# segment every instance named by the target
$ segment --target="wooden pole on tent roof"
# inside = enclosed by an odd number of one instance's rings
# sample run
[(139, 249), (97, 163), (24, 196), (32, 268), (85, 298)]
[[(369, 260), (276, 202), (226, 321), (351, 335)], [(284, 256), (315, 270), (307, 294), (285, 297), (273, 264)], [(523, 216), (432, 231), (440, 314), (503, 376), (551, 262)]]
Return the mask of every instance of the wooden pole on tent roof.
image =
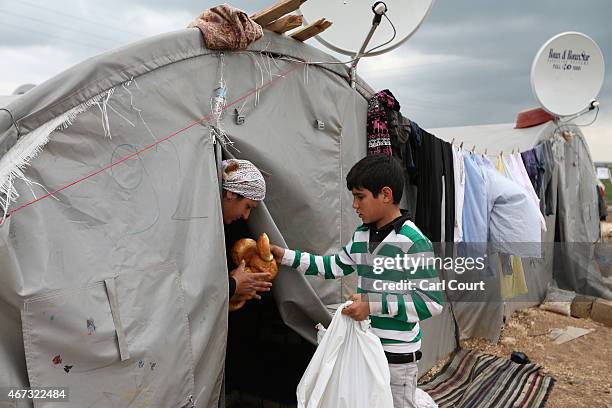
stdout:
[(281, 0), (264, 10), (256, 13), (251, 16), (251, 20), (252, 19), (263, 27), (264, 27), (283, 16), (294, 11), (299, 8), (299, 6), (307, 0)]
[(298, 15), (287, 15), (280, 18), (265, 26), (265, 28), (276, 33), (281, 34), (301, 26), (303, 22), (302, 16)]
[(324, 18), (318, 20), (290, 34), (292, 38), (298, 41), (304, 41), (324, 31), (332, 25), (332, 23)]

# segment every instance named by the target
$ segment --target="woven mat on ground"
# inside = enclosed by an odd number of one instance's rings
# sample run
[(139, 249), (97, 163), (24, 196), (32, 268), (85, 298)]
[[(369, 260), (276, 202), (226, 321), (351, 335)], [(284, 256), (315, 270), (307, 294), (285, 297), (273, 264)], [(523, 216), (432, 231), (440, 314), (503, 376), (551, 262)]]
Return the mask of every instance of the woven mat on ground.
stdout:
[(458, 408), (508, 408), (512, 407), (531, 408), (537, 408), (544, 407), (555, 382), (554, 377), (543, 375), (540, 371), (540, 366), (533, 364), (518, 364), (506, 359), (471, 350), (459, 350), (445, 367), (432, 379), (428, 382), (419, 386), (431, 396), (441, 408), (449, 407)]

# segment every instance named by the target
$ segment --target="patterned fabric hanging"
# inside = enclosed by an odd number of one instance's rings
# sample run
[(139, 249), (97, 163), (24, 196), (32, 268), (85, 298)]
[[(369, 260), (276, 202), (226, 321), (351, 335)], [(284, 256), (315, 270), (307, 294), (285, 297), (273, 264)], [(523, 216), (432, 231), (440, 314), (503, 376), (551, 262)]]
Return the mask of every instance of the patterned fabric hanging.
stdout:
[(192, 22), (188, 27), (198, 27), (202, 33), (205, 44), (208, 49), (215, 50), (244, 50), (250, 44), (263, 36), (263, 31), (261, 26), (248, 17), (246, 13), (234, 7), (225, 4), (210, 8), (205, 11)]
[(399, 112), (400, 108), (400, 104), (389, 90), (386, 89), (377, 93), (368, 101), (367, 124), (367, 155), (385, 154), (391, 156), (392, 154), (391, 139), (389, 131), (389, 113), (393, 111)]

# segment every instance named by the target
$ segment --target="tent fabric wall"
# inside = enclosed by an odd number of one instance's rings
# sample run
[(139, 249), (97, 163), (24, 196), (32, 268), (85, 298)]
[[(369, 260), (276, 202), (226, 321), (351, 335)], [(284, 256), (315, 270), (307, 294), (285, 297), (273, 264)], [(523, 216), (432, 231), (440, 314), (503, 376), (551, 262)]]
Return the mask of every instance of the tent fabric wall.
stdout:
[[(39, 309), (57, 324), (69, 323), (62, 337), (39, 337), (36, 347), (23, 349), (23, 343), (12, 340), (10, 355), (20, 355), (28, 364), (27, 378), (22, 366), (9, 365), (2, 372), (2, 383), (23, 386), (33, 382), (37, 364), (55, 368), (52, 361), (57, 349), (66, 350), (60, 355), (65, 365), (72, 365), (73, 375), (57, 378), (71, 386), (81, 376), (92, 375), (91, 382), (100, 386), (81, 399), (74, 395), (70, 403), (80, 407), (102, 398), (110, 380), (132, 386), (116, 397), (141, 402), (145, 405), (160, 403), (173, 406), (192, 397), (204, 406), (217, 399), (220, 388), (219, 372), (224, 358), (227, 305), (227, 274), (224, 257), (214, 255), (224, 253), (223, 241), (209, 238), (223, 235), (214, 148), (204, 127), (194, 127), (182, 133), (180, 139), (161, 144), (129, 162), (99, 174), (16, 213), (1, 228), (4, 234), (1, 249), (2, 288), (0, 296), (9, 306), (2, 313), (10, 313), (25, 329), (41, 320), (19, 320), (19, 310), (34, 297), (52, 296), (54, 290), (84, 293), (84, 302), (104, 304), (100, 293), (84, 289), (110, 278), (126, 276), (170, 264), (171, 273), (180, 275), (180, 286), (162, 286), (168, 291), (182, 289), (177, 293), (142, 294), (118, 283), (119, 304), (131, 359), (122, 362), (108, 350), (97, 346), (99, 341), (113, 342), (113, 331), (106, 330), (83, 337), (80, 332), (87, 331), (86, 320), (91, 318), (108, 329), (108, 310), (58, 308), (50, 302)], [(205, 80), (191, 83), (183, 78), (197, 78), (203, 74), (207, 64), (216, 69), (215, 61), (188, 59), (173, 64), (172, 68), (152, 71), (138, 77), (138, 87), (119, 88), (109, 102), (126, 120), (110, 112), (112, 139), (104, 136), (100, 112), (93, 109), (83, 113), (65, 130), (53, 132), (50, 142), (26, 170), (26, 176), (50, 189), (64, 185), (150, 143), (152, 139), (138, 113), (130, 104), (141, 110), (144, 119), (156, 138), (172, 132), (178, 124), (188, 123), (201, 113), (199, 98), (183, 98), (185, 94), (211, 95)], [(152, 319), (130, 320), (130, 311), (123, 308), (137, 299), (147, 300), (137, 306), (143, 310), (171, 313), (163, 306), (176, 296), (184, 299), (184, 314), (189, 316), (188, 337), (174, 343), (164, 333), (177, 329), (170, 319), (160, 326)], [(156, 384), (174, 370), (179, 378), (184, 371), (195, 380), (195, 386), (166, 401), (155, 394)], [(172, 349), (192, 348), (190, 365), (178, 366), (185, 360), (165, 360)], [(89, 344), (89, 354), (70, 356), (67, 345)], [(28, 188), (19, 184), (21, 198), (17, 206), (33, 198)], [(21, 338), (20, 329), (10, 335)], [(77, 317), (82, 322), (81, 331), (76, 322)]]
[(22, 95), (0, 95), (0, 108), (3, 108), (19, 98)]

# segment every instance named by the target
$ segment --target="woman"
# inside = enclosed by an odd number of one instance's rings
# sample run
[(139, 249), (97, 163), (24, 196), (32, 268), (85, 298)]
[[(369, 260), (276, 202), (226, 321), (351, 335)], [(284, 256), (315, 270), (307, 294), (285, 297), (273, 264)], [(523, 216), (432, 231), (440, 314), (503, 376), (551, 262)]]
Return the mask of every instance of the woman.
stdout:
[(234, 242), (243, 236), (236, 237), (236, 229), (240, 227), (240, 220), (246, 221), (249, 217), (252, 209), (256, 208), (265, 197), (266, 187), (265, 181), (260, 171), (250, 162), (246, 160), (230, 159), (222, 162), (223, 177), (222, 184), (222, 209), (225, 228), (226, 249), (228, 269), (232, 268), (229, 278), (229, 291), (230, 299), (245, 295), (250, 295), (257, 299), (261, 299), (257, 292), (268, 292), (272, 284), (264, 280), (269, 278), (269, 273), (249, 273), (244, 270), (244, 261), (239, 265), (234, 265), (229, 255)]

